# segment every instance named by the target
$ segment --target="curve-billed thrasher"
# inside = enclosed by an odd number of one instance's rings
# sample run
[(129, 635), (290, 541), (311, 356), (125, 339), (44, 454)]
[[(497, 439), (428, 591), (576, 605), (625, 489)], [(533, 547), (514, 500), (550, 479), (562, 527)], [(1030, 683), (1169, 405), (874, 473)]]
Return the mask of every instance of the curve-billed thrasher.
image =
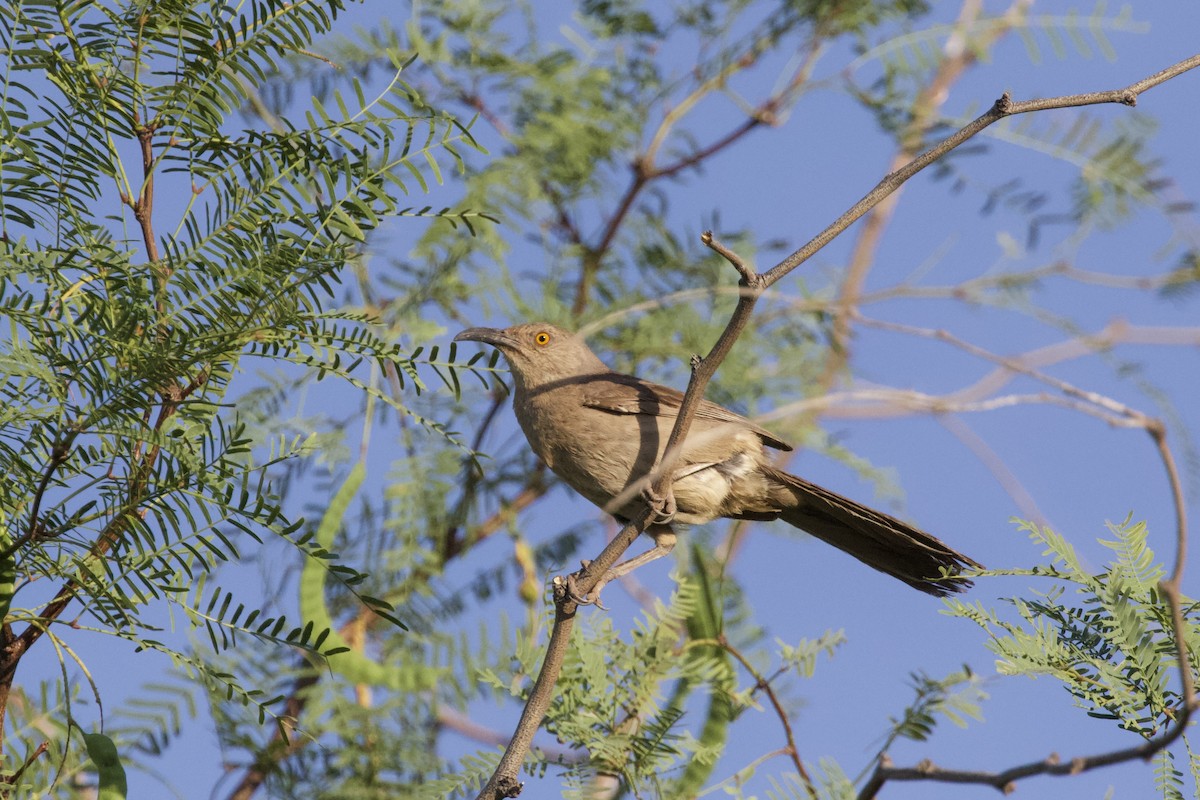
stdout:
[[(530, 323), (504, 329), (470, 328), (454, 337), (496, 346), (509, 363), (514, 381), (513, 409), (534, 453), (562, 479), (590, 501), (621, 520), (632, 518), (647, 502), (663, 504), (649, 495), (649, 484), (676, 419), (683, 395), (674, 389), (611, 371), (577, 335), (547, 323)], [(673, 509), (668, 501), (665, 516), (682, 523), (699, 524), (719, 517), (756, 520), (781, 519), (829, 543), (869, 565), (929, 594), (941, 596), (970, 587), (970, 581), (954, 575), (964, 567), (979, 567), (976, 562), (915, 527), (771, 466), (763, 446), (790, 451), (790, 446), (756, 424), (713, 403), (702, 401), (673, 468)], [(594, 602), (603, 584), (671, 551), (676, 537), (665, 517), (646, 528), (655, 541), (654, 549), (614, 567), (582, 602)]]

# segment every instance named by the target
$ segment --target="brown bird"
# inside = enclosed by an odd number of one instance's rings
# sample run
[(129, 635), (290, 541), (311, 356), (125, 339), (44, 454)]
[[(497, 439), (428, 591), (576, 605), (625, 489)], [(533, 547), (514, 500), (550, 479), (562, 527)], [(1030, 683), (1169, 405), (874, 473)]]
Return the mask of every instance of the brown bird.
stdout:
[(595, 602), (603, 584), (671, 551), (676, 537), (669, 521), (698, 525), (719, 517), (755, 520), (781, 519), (924, 592), (941, 597), (970, 587), (970, 581), (958, 575), (963, 568), (981, 566), (936, 538), (900, 521), (772, 466), (764, 447), (791, 451), (791, 446), (756, 424), (712, 402), (702, 401), (672, 470), (673, 505), (650, 496), (649, 487), (684, 396), (674, 389), (610, 370), (575, 334), (546, 323), (529, 323), (504, 329), (472, 328), (459, 332), (454, 341), (475, 341), (495, 346), (510, 364), (514, 385), (513, 408), (533, 452), (559, 477), (587, 499), (622, 521), (632, 518), (650, 501), (664, 512), (646, 529), (656, 542), (652, 550), (613, 567), (583, 602)]

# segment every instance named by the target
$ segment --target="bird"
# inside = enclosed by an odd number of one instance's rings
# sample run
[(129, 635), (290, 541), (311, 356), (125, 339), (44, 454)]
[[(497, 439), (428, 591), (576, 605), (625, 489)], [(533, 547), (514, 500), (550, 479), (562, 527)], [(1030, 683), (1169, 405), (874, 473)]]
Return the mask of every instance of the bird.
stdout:
[(471, 341), (496, 347), (510, 366), (514, 414), (533, 452), (569, 487), (623, 523), (633, 518), (649, 503), (656, 510), (645, 532), (655, 541), (652, 549), (612, 567), (579, 603), (598, 603), (600, 589), (610, 581), (671, 552), (676, 542), (675, 522), (692, 526), (720, 518), (740, 520), (782, 520), (845, 552), (864, 563), (927, 594), (941, 597), (970, 588), (971, 581), (961, 573), (982, 565), (922, 530), (774, 466), (767, 450), (790, 451), (793, 447), (761, 426), (711, 401), (702, 400), (672, 467), (669, 498), (656, 498), (650, 488), (684, 396), (672, 388), (611, 370), (577, 334), (543, 321), (502, 328), (471, 327), (455, 335), (455, 342)]

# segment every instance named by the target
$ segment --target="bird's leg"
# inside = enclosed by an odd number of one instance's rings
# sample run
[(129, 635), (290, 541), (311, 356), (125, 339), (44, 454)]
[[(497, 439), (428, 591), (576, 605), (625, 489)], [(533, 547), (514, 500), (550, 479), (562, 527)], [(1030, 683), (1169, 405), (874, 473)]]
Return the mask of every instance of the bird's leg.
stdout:
[[(565, 582), (568, 596), (579, 605), (595, 604), (598, 608), (605, 609), (599, 599), (601, 591), (606, 584), (627, 574), (645, 564), (670, 554), (676, 544), (676, 534), (669, 526), (656, 524), (648, 528), (646, 533), (653, 537), (655, 543), (653, 548), (641, 554), (616, 565), (606, 572), (586, 595), (581, 596), (577, 588), (578, 579), (581, 573), (574, 573), (566, 577)], [(584, 570), (591, 562), (583, 562)]]

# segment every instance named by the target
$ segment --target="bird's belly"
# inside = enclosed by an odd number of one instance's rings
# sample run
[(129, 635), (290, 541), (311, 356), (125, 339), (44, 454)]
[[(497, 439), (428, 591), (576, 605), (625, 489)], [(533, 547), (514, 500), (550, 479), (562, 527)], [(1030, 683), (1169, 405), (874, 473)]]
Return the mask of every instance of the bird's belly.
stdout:
[[(677, 469), (672, 491), (676, 508), (675, 521), (684, 524), (703, 524), (721, 516), (738, 515), (747, 510), (747, 506), (759, 506), (762, 502), (755, 471), (756, 462), (749, 454), (739, 454), (717, 464), (690, 464)], [(636, 469), (627, 461), (615, 461), (593, 454), (571, 454), (572, 464), (587, 464), (586, 477), (582, 478), (571, 470), (557, 472), (570, 486), (594, 504), (619, 518), (628, 519), (637, 515), (644, 507), (650, 482), (648, 469)]]
[(677, 519), (682, 523), (699, 524), (720, 517), (739, 517), (747, 513), (756, 514), (768, 513), (772, 510), (767, 495), (767, 486), (760, 471), (759, 458), (753, 452), (739, 452), (721, 461), (705, 465), (695, 465), (678, 470), (673, 489), (677, 507)]
[(731, 488), (730, 481), (715, 468), (709, 467), (674, 481), (672, 489), (677, 509), (675, 519), (683, 524), (702, 524), (718, 517)]

